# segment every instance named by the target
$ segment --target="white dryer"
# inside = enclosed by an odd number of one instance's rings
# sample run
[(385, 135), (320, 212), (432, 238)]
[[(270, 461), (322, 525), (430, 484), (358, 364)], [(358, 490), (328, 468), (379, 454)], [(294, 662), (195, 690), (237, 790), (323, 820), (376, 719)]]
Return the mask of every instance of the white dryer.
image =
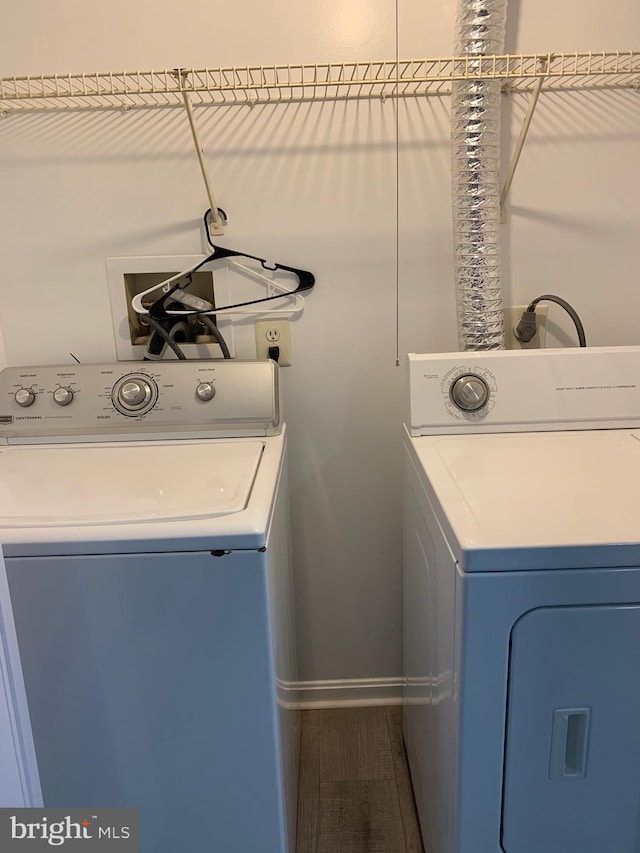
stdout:
[(7, 368), (0, 376), (0, 531), (45, 807), (134, 807), (139, 809), (141, 853), (293, 852), (295, 845), (297, 734), (291, 687), (296, 680), (286, 470), (286, 432), (280, 417), (276, 366), (271, 362), (216, 361)]
[(410, 400), (405, 441), (404, 544), (404, 596), (405, 740), (425, 846), (432, 853), (635, 853), (640, 847), (640, 503), (640, 348), (595, 349), (409, 355)]

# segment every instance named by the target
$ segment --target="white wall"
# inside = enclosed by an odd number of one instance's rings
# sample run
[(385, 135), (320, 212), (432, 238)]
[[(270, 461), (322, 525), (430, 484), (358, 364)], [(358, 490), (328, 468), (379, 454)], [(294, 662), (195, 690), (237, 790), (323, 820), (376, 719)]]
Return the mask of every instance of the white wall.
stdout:
[[(396, 299), (399, 303), (399, 353), (457, 349), (452, 284), (447, 97), (399, 103), (399, 160), (396, 164), (395, 104), (391, 101), (200, 109), (197, 115), (218, 200), (231, 216), (224, 244), (314, 271), (318, 283), (293, 331), (294, 365), (283, 371), (291, 449), (301, 679), (390, 678), (400, 673), (400, 424), (404, 371), (396, 366)], [(84, 362), (115, 358), (104, 262), (108, 256), (199, 252), (199, 219), (207, 205), (184, 115), (180, 111), (111, 113), (9, 116), (0, 122), (1, 324), (9, 363), (66, 362), (71, 351)], [(504, 239), (505, 297), (518, 305), (549, 289), (571, 300), (584, 318), (590, 344), (637, 343), (640, 291), (635, 284), (640, 201), (637, 164), (640, 118), (637, 93), (613, 92), (602, 94), (543, 94), (514, 184)], [(395, 0), (325, 0), (311, 4), (280, 0), (267, 4), (253, 0), (224, 5), (207, 0), (110, 2), (97, 23), (94, 9), (79, 0), (25, 0), (6, 15), (0, 37), (0, 75), (228, 64), (392, 58), (395, 50)], [(640, 30), (640, 7), (635, 0), (511, 0), (507, 49), (514, 51), (625, 49)], [(400, 0), (400, 56), (451, 54), (453, 0)], [(525, 96), (505, 98), (505, 147), (512, 147), (526, 107)], [(573, 331), (551, 307), (551, 343), (571, 343)], [(396, 294), (396, 165), (399, 182), (399, 281)]]

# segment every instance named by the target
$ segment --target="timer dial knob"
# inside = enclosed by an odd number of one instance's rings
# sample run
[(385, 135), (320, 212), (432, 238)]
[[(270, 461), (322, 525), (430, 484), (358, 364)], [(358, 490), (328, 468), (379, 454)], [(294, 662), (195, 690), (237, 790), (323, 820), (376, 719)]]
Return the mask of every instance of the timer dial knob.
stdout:
[(476, 374), (466, 374), (457, 378), (453, 383), (450, 390), (450, 395), (452, 400), (457, 407), (463, 411), (470, 412), (476, 411), (483, 407), (488, 401), (490, 395), (489, 388), (484, 379)]
[(16, 392), (14, 396), (16, 403), (20, 406), (25, 408), (30, 406), (34, 403), (35, 399), (35, 394), (32, 388), (21, 388)]
[(196, 391), (196, 396), (198, 400), (206, 402), (210, 400), (214, 397), (215, 393), (215, 388), (212, 383), (208, 382), (202, 382), (197, 385)]
[(118, 390), (118, 400), (123, 407), (130, 410), (138, 409), (142, 407), (151, 399), (152, 391), (149, 383), (142, 379), (133, 379), (124, 383)]
[(158, 397), (158, 389), (156, 383), (151, 377), (144, 374), (129, 374), (119, 379), (113, 388), (111, 394), (113, 405), (121, 414), (131, 417), (135, 417), (147, 414), (156, 404)]
[(72, 389), (67, 387), (58, 387), (53, 393), (53, 398), (56, 404), (63, 406), (69, 405), (74, 400), (74, 393)]

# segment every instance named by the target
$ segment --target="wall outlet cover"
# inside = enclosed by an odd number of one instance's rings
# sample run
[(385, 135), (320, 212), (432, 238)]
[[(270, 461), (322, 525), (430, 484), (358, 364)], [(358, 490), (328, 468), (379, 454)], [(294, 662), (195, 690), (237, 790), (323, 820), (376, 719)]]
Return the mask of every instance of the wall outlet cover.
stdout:
[(274, 318), (259, 320), (255, 322), (256, 354), (257, 359), (266, 359), (270, 357), (269, 349), (277, 347), (279, 351), (278, 356), (278, 363), (280, 367), (290, 366), (292, 362), (292, 352), (290, 324), (288, 319)]

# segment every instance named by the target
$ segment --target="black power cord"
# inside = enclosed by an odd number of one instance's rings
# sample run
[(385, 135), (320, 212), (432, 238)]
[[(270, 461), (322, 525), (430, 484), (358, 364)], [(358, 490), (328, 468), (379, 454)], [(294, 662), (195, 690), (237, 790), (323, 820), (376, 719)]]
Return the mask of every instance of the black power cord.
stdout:
[(587, 347), (584, 328), (579, 316), (573, 307), (565, 300), (553, 294), (544, 294), (531, 301), (514, 330), (515, 337), (520, 341), (527, 344), (534, 336), (537, 330), (537, 321), (535, 313), (536, 306), (542, 301), (548, 301), (556, 303), (564, 309), (569, 315), (573, 321), (577, 331), (579, 347)]
[(176, 336), (181, 337), (183, 341), (186, 340), (186, 336), (187, 328), (185, 323), (178, 318), (178, 322), (166, 322), (162, 320), (157, 320), (147, 314), (144, 321), (152, 328), (152, 333), (143, 360), (160, 360), (167, 345), (171, 348), (179, 360), (186, 360), (186, 357), (178, 345), (175, 339)]
[[(179, 316), (156, 319), (148, 313), (142, 321), (152, 329), (143, 360), (147, 361), (154, 360), (162, 360), (167, 346), (173, 350), (179, 360), (186, 360), (186, 357), (178, 345), (178, 341), (187, 342), (188, 336), (188, 329), (186, 324)], [(225, 340), (212, 318), (207, 315), (201, 315), (199, 319), (200, 323), (209, 330), (219, 346), (225, 359), (231, 359), (230, 352)]]
[(198, 318), (201, 324), (208, 328), (214, 338), (220, 347), (224, 359), (230, 359), (231, 357), (230, 352), (223, 336), (216, 324), (211, 317), (205, 314), (201, 314)]

